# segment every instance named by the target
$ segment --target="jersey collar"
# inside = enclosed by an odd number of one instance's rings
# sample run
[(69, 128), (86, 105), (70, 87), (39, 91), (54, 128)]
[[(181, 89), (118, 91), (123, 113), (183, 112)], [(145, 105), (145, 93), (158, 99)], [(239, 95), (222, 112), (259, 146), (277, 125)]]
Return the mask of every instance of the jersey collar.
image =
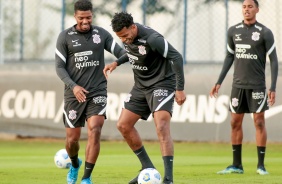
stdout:
[(81, 32), (76, 29), (76, 25), (78, 25), (77, 24), (73, 25), (72, 29), (71, 27), (72, 31), (77, 32), (81, 34), (86, 34), (93, 31), (93, 25), (91, 25), (90, 30), (87, 32)]
[(252, 27), (259, 22), (256, 21), (255, 23), (249, 25), (244, 23), (244, 19), (242, 22), (242, 24), (246, 27)]

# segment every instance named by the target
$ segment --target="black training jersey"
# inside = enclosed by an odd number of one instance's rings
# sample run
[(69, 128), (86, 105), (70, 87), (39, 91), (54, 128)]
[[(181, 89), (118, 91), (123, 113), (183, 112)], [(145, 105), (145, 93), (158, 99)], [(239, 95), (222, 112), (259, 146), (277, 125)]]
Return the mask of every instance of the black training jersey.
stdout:
[(223, 69), (217, 83), (221, 84), (226, 74), (234, 61), (233, 87), (241, 88), (246, 89), (262, 89), (266, 87), (265, 80), (265, 71), (266, 57), (268, 54), (271, 64), (271, 85), (270, 90), (275, 91), (278, 72), (278, 62), (274, 40), (274, 37), (270, 29), (261, 24), (257, 22), (251, 25), (247, 25), (242, 22), (229, 28), (228, 32), (228, 36), (227, 55), (225, 59)]
[(135, 25), (138, 27), (138, 33), (136, 37), (132, 43), (128, 44), (124, 43), (125, 48), (128, 57), (118, 59), (118, 65), (129, 60), (131, 64), (134, 74), (135, 85), (139, 88), (149, 88), (153, 86), (157, 86), (160, 84), (163, 86), (171, 87), (177, 90), (184, 90), (184, 80), (183, 63), (183, 59), (181, 55), (169, 42), (164, 39), (164, 37), (154, 30), (148, 27), (138, 24)]
[(57, 42), (55, 54), (56, 64), (56, 70), (57, 74), (60, 78), (65, 84), (65, 100), (75, 98), (72, 89), (77, 85), (81, 86), (90, 92), (89, 96), (100, 90), (105, 90), (107, 86), (107, 82), (105, 77), (103, 74), (103, 70), (105, 65), (104, 60), (104, 49), (118, 57), (122, 56), (125, 52), (114, 40), (110, 33), (104, 29), (100, 27), (96, 26), (92, 26), (90, 31), (86, 33), (82, 33), (77, 31), (74, 26), (61, 32), (58, 37)]

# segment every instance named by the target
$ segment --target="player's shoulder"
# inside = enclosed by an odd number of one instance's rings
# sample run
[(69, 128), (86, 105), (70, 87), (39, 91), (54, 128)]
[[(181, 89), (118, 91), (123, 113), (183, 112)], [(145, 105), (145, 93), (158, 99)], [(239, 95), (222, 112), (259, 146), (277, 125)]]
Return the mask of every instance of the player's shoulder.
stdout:
[(241, 34), (243, 30), (242, 28), (244, 28), (244, 24), (241, 22), (239, 23), (238, 23), (229, 27), (228, 30), (228, 36), (233, 36), (235, 34)]
[(58, 41), (64, 42), (65, 41), (69, 39), (75, 35), (79, 34), (78, 33), (74, 28), (75, 27), (70, 27), (60, 32), (60, 34), (58, 36)]
[(263, 24), (258, 22), (256, 22), (254, 26), (255, 28), (256, 29), (261, 32), (266, 33), (272, 33), (272, 31), (267, 27)]
[(92, 28), (92, 32), (98, 34), (110, 34), (109, 31), (108, 32), (105, 28), (95, 25), (93, 25)]
[(270, 29), (268, 28), (263, 24), (259, 22), (256, 22), (254, 25), (254, 27), (257, 29), (261, 29), (259, 30), (264, 29)]
[(238, 23), (230, 27), (229, 26), (229, 30), (233, 31), (242, 29), (243, 27), (244, 29), (244, 25), (243, 22), (239, 22), (241, 23)]
[(72, 27), (70, 27), (62, 31), (62, 32), (59, 34), (63, 36), (63, 35), (67, 36), (65, 35), (71, 35), (69, 36), (73, 35), (77, 35), (78, 33), (75, 29), (73, 25)]
[(138, 36), (141, 37), (145, 38), (146, 39), (153, 37), (163, 36), (159, 33), (159, 32), (148, 26), (136, 23), (135, 23), (138, 28)]
[(138, 36), (145, 40), (147, 40), (147, 42), (149, 45), (156, 42), (158, 39), (159, 38), (164, 38), (162, 34), (161, 34), (157, 31), (148, 26), (143, 25), (139, 24), (138, 25), (138, 30), (139, 34)]

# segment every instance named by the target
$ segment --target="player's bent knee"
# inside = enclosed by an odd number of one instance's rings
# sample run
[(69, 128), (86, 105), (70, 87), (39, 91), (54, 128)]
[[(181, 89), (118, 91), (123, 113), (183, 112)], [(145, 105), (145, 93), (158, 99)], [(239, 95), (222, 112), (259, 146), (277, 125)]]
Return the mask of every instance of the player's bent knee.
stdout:
[(130, 127), (123, 123), (118, 122), (116, 126), (117, 126), (117, 128), (121, 133), (125, 133), (129, 131), (130, 131)]
[(262, 120), (257, 120), (256, 119), (255, 124), (256, 127), (261, 129), (265, 127), (265, 122)]

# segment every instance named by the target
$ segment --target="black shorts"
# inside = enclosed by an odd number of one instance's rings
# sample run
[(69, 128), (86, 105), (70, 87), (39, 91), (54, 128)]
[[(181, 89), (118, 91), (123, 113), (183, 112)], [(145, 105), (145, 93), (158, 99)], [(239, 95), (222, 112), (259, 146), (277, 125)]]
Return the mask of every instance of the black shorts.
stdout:
[(269, 109), (267, 99), (268, 101), (268, 96), (266, 90), (264, 89), (243, 89), (232, 87), (230, 102), (229, 108), (232, 113), (258, 113), (263, 112)]
[(107, 96), (101, 95), (100, 96), (96, 96), (87, 98), (85, 102), (81, 103), (79, 103), (76, 99), (64, 103), (64, 112), (63, 119), (65, 127), (72, 128), (80, 127), (84, 127), (85, 125), (85, 121), (90, 117), (94, 115), (103, 115), (106, 120), (106, 116)]
[(141, 119), (147, 120), (151, 113), (162, 110), (168, 111), (172, 116), (175, 92), (173, 89), (161, 88), (142, 90), (134, 86), (124, 102), (124, 108), (132, 112), (141, 116)]

